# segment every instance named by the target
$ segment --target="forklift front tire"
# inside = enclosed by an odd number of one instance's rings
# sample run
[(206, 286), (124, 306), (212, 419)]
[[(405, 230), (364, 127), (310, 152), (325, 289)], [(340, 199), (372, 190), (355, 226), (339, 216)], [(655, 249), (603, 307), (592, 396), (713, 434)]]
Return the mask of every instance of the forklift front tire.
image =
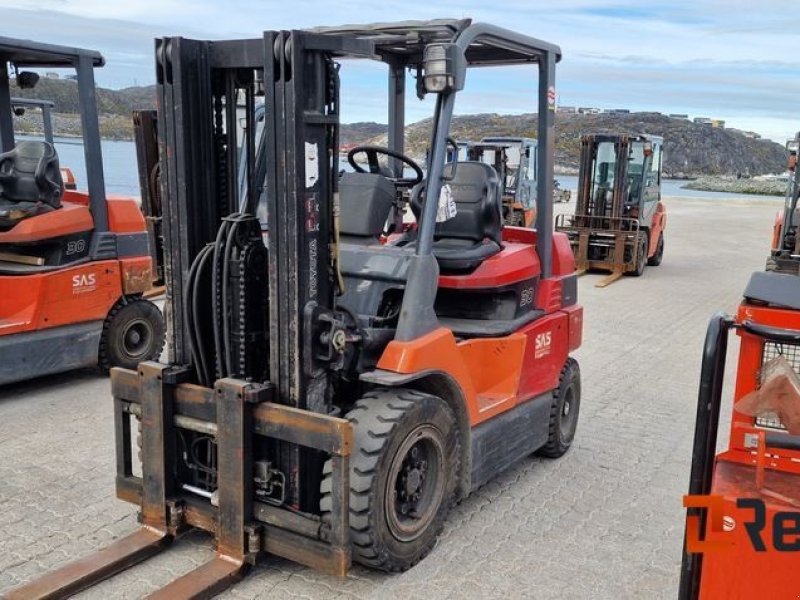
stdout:
[[(439, 397), (408, 389), (374, 389), (357, 401), (346, 417), (354, 426), (354, 447), (351, 456), (350, 481), (350, 532), (353, 560), (365, 566), (388, 571), (404, 571), (412, 567), (428, 554), (438, 538), (455, 497), (455, 487), (460, 467), (460, 443), (455, 417), (449, 406)], [(321, 512), (326, 519), (331, 513), (331, 465), (329, 460), (325, 465), (321, 491)]]
[(165, 323), (161, 312), (155, 304), (139, 296), (125, 297), (113, 306), (105, 320), (98, 353), (98, 363), (101, 369), (106, 371), (112, 367), (121, 367), (135, 370), (140, 362), (158, 359), (162, 351), (165, 338)]
[(638, 277), (644, 274), (645, 268), (648, 263), (647, 254), (649, 245), (648, 242), (648, 234), (639, 234), (638, 249), (638, 255), (635, 270), (630, 273), (635, 277)]
[(548, 441), (537, 453), (548, 458), (558, 458), (564, 455), (569, 449), (574, 438), (578, 422), (581, 394), (580, 368), (577, 361), (569, 356), (561, 372), (558, 386), (554, 391), (550, 414), (549, 432)]
[(664, 237), (662, 232), (659, 236), (657, 247), (656, 251), (653, 256), (649, 258), (647, 264), (650, 266), (659, 266), (662, 262), (664, 250)]

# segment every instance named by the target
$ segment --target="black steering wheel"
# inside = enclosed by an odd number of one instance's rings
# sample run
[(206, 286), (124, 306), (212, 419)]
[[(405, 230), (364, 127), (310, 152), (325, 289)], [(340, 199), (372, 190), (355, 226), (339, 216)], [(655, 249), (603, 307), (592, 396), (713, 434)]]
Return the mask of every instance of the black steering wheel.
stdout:
[[(421, 168), (415, 161), (405, 155), (396, 152), (384, 147), (367, 145), (362, 145), (354, 148), (349, 151), (347, 155), (347, 160), (350, 166), (358, 173), (372, 173), (384, 175), (397, 185), (409, 186), (413, 186), (421, 182), (424, 176)], [(390, 177), (385, 169), (382, 168), (378, 160), (378, 155), (384, 155), (398, 160), (412, 169), (416, 175), (412, 178), (400, 177)], [(369, 171), (366, 170), (354, 160), (355, 155), (361, 153), (366, 154)]]

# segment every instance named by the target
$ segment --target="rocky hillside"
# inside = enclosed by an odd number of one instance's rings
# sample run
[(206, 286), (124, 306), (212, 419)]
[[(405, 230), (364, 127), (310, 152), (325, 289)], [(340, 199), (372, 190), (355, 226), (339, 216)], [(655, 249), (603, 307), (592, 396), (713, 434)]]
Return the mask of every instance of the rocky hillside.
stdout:
[[(695, 177), (703, 175), (730, 175), (743, 174), (754, 175), (784, 171), (786, 162), (786, 151), (781, 145), (768, 140), (751, 139), (738, 132), (695, 124), (689, 121), (649, 114), (612, 114), (586, 115), (558, 113), (556, 120), (556, 164), (559, 171), (565, 173), (577, 173), (580, 135), (586, 133), (616, 132), (631, 133), (647, 133), (663, 136), (665, 140), (664, 172), (669, 177)], [(460, 140), (477, 140), (487, 136), (518, 136), (537, 137), (537, 114), (511, 115), (482, 114), (476, 115), (455, 116), (451, 129), (452, 136)], [(418, 157), (423, 156), (429, 140), (431, 120), (427, 119), (407, 126), (407, 146), (409, 153)], [(385, 143), (386, 137), (384, 133), (378, 137), (353, 140), (357, 142)]]
[[(558, 113), (556, 120), (556, 166), (561, 173), (577, 172), (580, 134), (591, 132), (608, 132), (649, 133), (665, 137), (665, 153), (664, 172), (671, 177), (695, 177), (705, 175), (756, 175), (784, 171), (787, 154), (782, 146), (767, 140), (750, 139), (740, 133), (725, 129), (717, 129), (655, 114), (611, 114), (589, 115)], [(97, 93), (102, 132), (105, 137), (116, 139), (129, 139), (133, 136), (130, 115), (133, 110), (151, 108), (155, 105), (155, 86), (113, 90), (98, 88)], [(480, 114), (455, 117), (451, 129), (452, 136), (460, 140), (477, 140), (487, 136), (521, 136), (536, 137), (537, 114), (514, 115)], [(73, 81), (42, 78), (34, 90), (13, 89), (14, 96), (46, 98), (55, 102), (55, 135), (79, 135), (80, 128), (77, 84)], [(386, 143), (386, 125), (369, 122), (342, 125), (341, 144), (347, 145), (367, 142), (381, 144)], [(419, 158), (424, 155), (430, 134), (431, 120), (427, 119), (407, 126), (407, 149), (410, 154)], [(19, 118), (19, 130), (34, 133), (40, 131), (41, 126), (36, 114)]]

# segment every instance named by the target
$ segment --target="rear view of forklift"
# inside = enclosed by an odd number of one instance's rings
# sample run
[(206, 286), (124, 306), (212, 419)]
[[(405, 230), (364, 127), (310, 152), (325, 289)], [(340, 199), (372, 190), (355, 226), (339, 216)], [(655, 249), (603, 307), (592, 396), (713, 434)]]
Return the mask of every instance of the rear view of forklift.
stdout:
[[(579, 366), (569, 354), (581, 344), (583, 310), (577, 303), (575, 265), (567, 238), (552, 229), (554, 80), (559, 47), (530, 37), (466, 19), (266, 32), (262, 39), (210, 42), (167, 37), (156, 44), (167, 293), (170, 309), (169, 364), (143, 362), (136, 371), (115, 369), (112, 374), (117, 446), (117, 496), (140, 506), (143, 528), (97, 553), (18, 589), (11, 597), (71, 594), (156, 553), (180, 532), (193, 527), (215, 534), (217, 557), (154, 594), (160, 598), (206, 597), (232, 584), (261, 556), (272, 553), (336, 575), (345, 575), (352, 561), (388, 571), (408, 570), (431, 551), (452, 504), (507, 467), (534, 452), (554, 458), (568, 451), (576, 431), (581, 394)], [(468, 66), (529, 64), (538, 81), (540, 202), (537, 229), (502, 227), (501, 181), (492, 166), (471, 160), (444, 164), (456, 94), (465, 87)], [(381, 60), (389, 68), (389, 146), (356, 150), (394, 158), (393, 172), (339, 173), (339, 73), (353, 59)], [(403, 150), (407, 69), (436, 100), (426, 179)], [(418, 228), (384, 237), (384, 227), (399, 197), (410, 197)], [(236, 100), (244, 96), (248, 120), (257, 97), (263, 97), (265, 124), (257, 146), (253, 122), (237, 128)], [(438, 218), (444, 184), (457, 211), (449, 220)], [(134, 473), (135, 426), (141, 424), (141, 475)], [(236, 156), (246, 156), (246, 188), (238, 186)], [(255, 209), (263, 202), (267, 209), (266, 248)], [(247, 152), (239, 152), (236, 130), (244, 131)]]
[(555, 229), (568, 235), (574, 251), (579, 272), (594, 270), (612, 271), (610, 275), (597, 283), (597, 287), (604, 287), (620, 278), (623, 274), (642, 275), (647, 265), (658, 266), (663, 259), (666, 212), (660, 197), (663, 138), (649, 135), (613, 135), (600, 134), (582, 136), (581, 144), (578, 192), (575, 213), (558, 215)]
[(490, 137), (468, 147), (469, 160), (483, 162), (492, 165), (500, 178), (503, 197), (503, 219), (505, 225), (532, 227), (536, 219), (536, 165), (537, 141), (529, 138)]

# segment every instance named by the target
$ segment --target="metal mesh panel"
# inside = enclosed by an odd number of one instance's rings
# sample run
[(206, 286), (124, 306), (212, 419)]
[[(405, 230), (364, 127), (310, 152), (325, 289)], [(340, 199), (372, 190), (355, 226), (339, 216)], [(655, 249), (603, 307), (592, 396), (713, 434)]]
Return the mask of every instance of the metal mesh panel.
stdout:
[[(800, 374), (800, 346), (792, 344), (769, 342), (765, 342), (763, 347), (762, 362), (762, 366), (778, 356), (783, 356), (791, 366), (796, 373)], [(785, 430), (785, 428), (776, 414), (772, 413), (766, 413), (755, 419), (755, 425), (763, 428), (779, 430)], [(762, 374), (759, 378), (764, 378)]]

